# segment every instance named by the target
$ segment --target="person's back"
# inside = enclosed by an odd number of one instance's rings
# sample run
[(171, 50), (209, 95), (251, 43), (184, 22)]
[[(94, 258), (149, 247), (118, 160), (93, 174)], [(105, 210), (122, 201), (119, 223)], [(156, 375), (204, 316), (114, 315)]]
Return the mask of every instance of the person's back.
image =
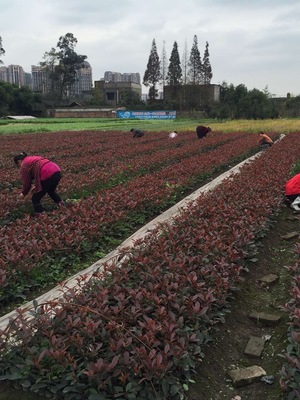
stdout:
[(300, 173), (296, 175), (289, 180), (287, 182), (285, 186), (285, 191), (286, 195), (300, 195)]
[(207, 133), (211, 132), (211, 128), (209, 127), (203, 126), (201, 125), (196, 127), (196, 134), (197, 132), (198, 139), (202, 139), (202, 138), (206, 137)]
[(300, 211), (300, 172), (286, 182), (285, 189), (285, 195), (287, 203), (289, 204), (291, 208), (297, 211)]
[(174, 131), (169, 134), (169, 138), (173, 139), (177, 137), (178, 136), (177, 131)]
[(129, 130), (133, 133), (133, 138), (139, 138), (144, 136), (144, 131), (131, 128), (133, 129)]
[(263, 132), (261, 132), (263, 131), (259, 132), (259, 136), (260, 136), (258, 143), (259, 145), (264, 146), (264, 145), (271, 146), (273, 145), (273, 140), (267, 135)]

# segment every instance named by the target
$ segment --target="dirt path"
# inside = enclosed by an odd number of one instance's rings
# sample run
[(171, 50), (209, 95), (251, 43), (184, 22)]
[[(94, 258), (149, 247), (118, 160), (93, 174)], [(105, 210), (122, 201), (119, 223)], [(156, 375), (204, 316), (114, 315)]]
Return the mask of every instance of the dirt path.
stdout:
[[(287, 330), (288, 316), (279, 309), (290, 299), (289, 293), (291, 282), (291, 277), (285, 266), (292, 265), (295, 261), (295, 244), (298, 239), (285, 240), (281, 237), (293, 231), (299, 232), (299, 214), (295, 214), (291, 209), (285, 207), (274, 225), (270, 229), (266, 237), (259, 241), (258, 254), (254, 257), (258, 260), (253, 263), (249, 262), (249, 272), (244, 274), (244, 281), (231, 303), (231, 313), (227, 315), (225, 324), (219, 327), (219, 331), (215, 337), (215, 341), (205, 350), (205, 357), (198, 370), (199, 372), (195, 379), (196, 383), (191, 386), (188, 395), (188, 400), (278, 400), (287, 398), (281, 392), (279, 384), (279, 373), (284, 359), (278, 355), (284, 353), (287, 345)], [(270, 384), (259, 382), (243, 387), (234, 388), (228, 376), (228, 371), (239, 368), (244, 368), (253, 365), (259, 365), (266, 371), (267, 375), (273, 375), (276, 383)], [(256, 325), (248, 316), (255, 311), (263, 311), (282, 315), (280, 323), (275, 327), (265, 327)], [(265, 344), (261, 358), (251, 358), (243, 353), (250, 336), (263, 338), (266, 334), (271, 337)], [(267, 274), (276, 274), (279, 278), (279, 282), (269, 287), (264, 287), (258, 280)]]

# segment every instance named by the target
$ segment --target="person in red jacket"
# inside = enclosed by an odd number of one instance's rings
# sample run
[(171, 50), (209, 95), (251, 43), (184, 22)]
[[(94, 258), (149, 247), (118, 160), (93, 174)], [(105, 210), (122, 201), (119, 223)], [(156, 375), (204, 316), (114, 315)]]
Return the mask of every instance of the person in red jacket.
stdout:
[(198, 139), (202, 139), (202, 138), (206, 137), (207, 133), (211, 132), (211, 128), (210, 127), (202, 126), (201, 125), (196, 127), (196, 131), (198, 138)]
[(45, 211), (45, 210), (41, 204), (41, 200), (47, 193), (58, 206), (63, 206), (65, 205), (60, 196), (56, 193), (56, 189), (61, 179), (61, 170), (59, 166), (53, 162), (40, 156), (28, 155), (24, 150), (14, 156), (14, 161), (18, 168), (20, 168), (20, 173), (22, 185), (22, 190), (19, 197), (24, 198), (30, 191), (32, 194), (32, 202), (35, 213), (39, 214)]
[(292, 208), (297, 211), (300, 211), (300, 172), (293, 177), (289, 180), (287, 182), (285, 186), (285, 194), (287, 202), (290, 204), (291, 208)]

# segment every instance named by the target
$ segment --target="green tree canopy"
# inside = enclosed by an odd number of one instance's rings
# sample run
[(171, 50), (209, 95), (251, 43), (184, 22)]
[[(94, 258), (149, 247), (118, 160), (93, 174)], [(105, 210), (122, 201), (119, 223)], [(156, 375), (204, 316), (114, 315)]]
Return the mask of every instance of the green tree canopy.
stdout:
[(278, 111), (275, 106), (273, 99), (269, 97), (265, 92), (255, 89), (249, 91), (244, 84), (240, 84), (236, 87), (232, 84), (229, 85), (224, 81), (221, 86), (221, 94), (219, 103), (215, 103), (209, 107), (209, 116), (224, 119), (230, 118), (231, 119), (253, 119), (276, 118), (278, 115)]
[(0, 116), (13, 115), (32, 115), (39, 116), (42, 110), (42, 103), (41, 99), (39, 95), (33, 93), (29, 87), (25, 86), (20, 88), (16, 85), (1, 81), (0, 82)]
[(198, 40), (196, 35), (194, 35), (193, 43), (188, 64), (189, 69), (188, 70), (189, 82), (194, 85), (200, 84), (202, 81), (202, 63), (199, 50), (198, 47)]
[(76, 78), (76, 71), (83, 67), (87, 56), (78, 54), (74, 51), (77, 44), (77, 40), (72, 33), (68, 33), (64, 36), (60, 36), (57, 46), (44, 54), (45, 61), (40, 63), (44, 67), (47, 72), (47, 83), (48, 89), (59, 103), (65, 99), (66, 101), (70, 94), (71, 89), (75, 82)]
[(207, 41), (206, 43), (205, 52), (204, 52), (202, 69), (203, 71), (203, 83), (206, 84), (210, 84), (213, 74), (212, 75), (212, 70), (209, 58), (209, 45)]
[(160, 63), (159, 56), (158, 56), (156, 44), (155, 39), (153, 39), (150, 53), (147, 65), (147, 68), (144, 74), (143, 80), (143, 84), (147, 87), (149, 86), (149, 97), (150, 101), (154, 102), (157, 94), (156, 84), (157, 85), (161, 78)]
[(169, 61), (170, 61), (168, 69), (167, 77), (167, 81), (168, 85), (176, 87), (180, 85), (182, 81), (182, 72), (180, 59), (178, 51), (178, 46), (176, 41), (175, 40), (173, 47)]

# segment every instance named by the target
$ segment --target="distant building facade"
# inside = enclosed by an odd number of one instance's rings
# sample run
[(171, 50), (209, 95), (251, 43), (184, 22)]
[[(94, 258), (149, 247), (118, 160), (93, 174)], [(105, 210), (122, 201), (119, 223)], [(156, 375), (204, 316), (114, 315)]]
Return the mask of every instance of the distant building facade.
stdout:
[(134, 92), (138, 94), (141, 99), (142, 92), (142, 85), (130, 81), (128, 82), (124, 81), (116, 82), (108, 82), (104, 80), (94, 81), (95, 90), (99, 98), (102, 103), (113, 107), (117, 107), (117, 106), (128, 92)]
[(109, 82), (130, 82), (134, 83), (139, 84), (141, 83), (140, 74), (138, 73), (122, 73), (118, 72), (106, 71), (104, 74), (104, 81)]
[[(89, 93), (91, 92), (93, 80), (92, 79), (92, 69), (89, 63), (85, 61), (82, 68), (78, 69), (76, 72), (75, 80), (74, 84), (70, 87), (70, 96), (80, 96), (83, 94)], [(52, 86), (51, 79), (48, 72), (47, 67), (43, 66), (37, 66), (31, 65), (32, 85), (32, 90), (35, 92), (39, 92), (43, 94), (47, 94), (51, 92)]]
[(75, 81), (74, 86), (71, 90), (72, 91), (73, 89), (75, 95), (81, 95), (86, 93), (90, 93), (92, 88), (93, 83), (92, 76), (92, 69), (90, 65), (87, 61), (84, 61), (83, 66), (83, 67), (77, 70), (76, 73)]
[(10, 65), (6, 67), (4, 66), (0, 67), (0, 80), (13, 84), (18, 85), (16, 86), (21, 87), (25, 85), (25, 74), (23, 68), (19, 65)]

